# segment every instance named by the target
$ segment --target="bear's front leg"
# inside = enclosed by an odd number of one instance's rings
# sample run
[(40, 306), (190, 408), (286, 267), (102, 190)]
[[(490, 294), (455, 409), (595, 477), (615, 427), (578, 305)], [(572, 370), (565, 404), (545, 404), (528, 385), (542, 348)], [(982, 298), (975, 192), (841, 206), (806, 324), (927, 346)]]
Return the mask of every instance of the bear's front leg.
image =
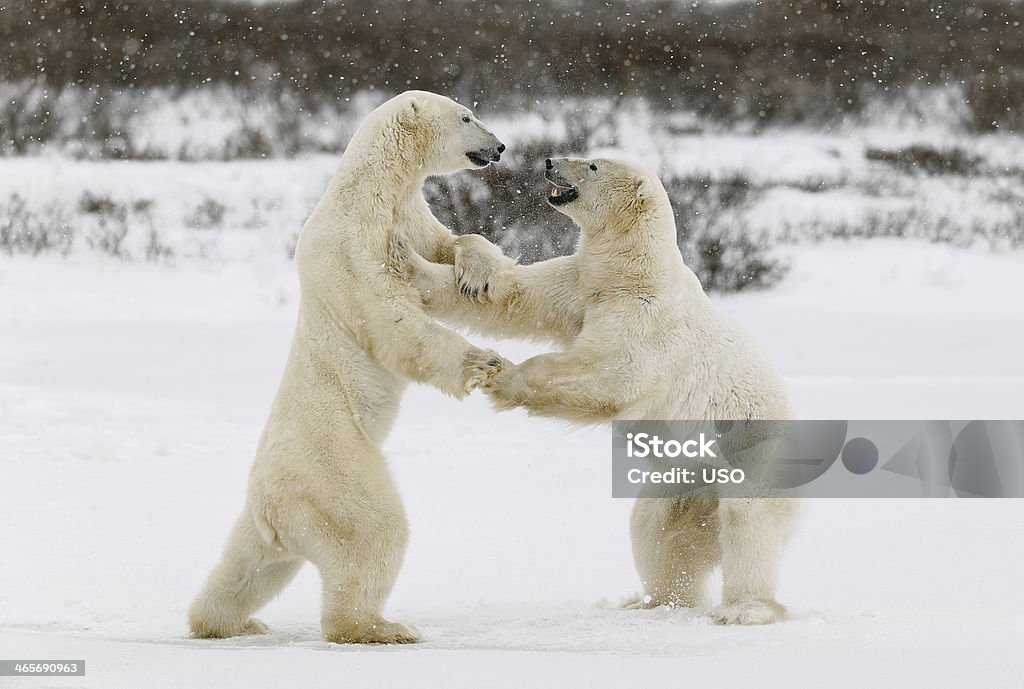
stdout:
[(460, 292), (479, 301), (501, 302), (514, 285), (514, 271), (515, 262), (504, 255), (499, 247), (495, 246), (479, 235), (466, 235), (458, 237), (455, 241), (454, 259), (455, 275)]
[(571, 352), (536, 355), (518, 365), (508, 365), (480, 386), (491, 398), (497, 411), (523, 407), (533, 414), (589, 423), (599, 423), (613, 420), (619, 412), (628, 406), (638, 393), (636, 381), (616, 368), (614, 363)]

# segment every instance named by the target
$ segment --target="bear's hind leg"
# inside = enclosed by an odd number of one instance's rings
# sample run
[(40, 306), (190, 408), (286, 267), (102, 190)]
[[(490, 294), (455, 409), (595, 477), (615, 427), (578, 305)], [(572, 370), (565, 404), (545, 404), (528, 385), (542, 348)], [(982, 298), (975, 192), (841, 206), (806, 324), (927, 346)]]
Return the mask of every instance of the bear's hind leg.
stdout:
[(339, 481), (337, 491), (344, 485), (348, 495), (344, 501), (320, 501), (307, 503), (302, 522), (308, 526), (295, 535), (298, 551), (318, 568), (322, 581), (322, 629), (325, 640), (336, 643), (395, 644), (417, 642), (420, 636), (413, 628), (383, 619), (382, 611), (395, 582), (403, 559), (408, 536), (408, 526), (400, 499), (384, 464), (384, 459), (375, 448), (365, 448), (366, 457), (360, 464), (373, 479), (362, 496), (353, 481)]
[(713, 499), (694, 499), (640, 498), (635, 503), (631, 519), (631, 529), (635, 564), (644, 584), (644, 596), (629, 608), (650, 608), (666, 605), (677, 607), (700, 607), (708, 604), (707, 583), (710, 575), (720, 558), (718, 539), (717, 501)]
[(275, 552), (262, 540), (253, 522), (247, 507), (236, 524), (226, 546), (221, 562), (215, 567), (202, 591), (189, 609), (189, 624), (193, 638), (220, 638), (267, 633), (266, 625), (250, 616), (280, 592), (300, 569), (303, 562), (300, 558)]
[(418, 642), (419, 636), (415, 629), (383, 619), (382, 611), (396, 579), (403, 558), (407, 536), (407, 527), (403, 511), (383, 511), (352, 529), (350, 538), (320, 545), (314, 561), (320, 571), (323, 589), (322, 612), (322, 629), (326, 640), (336, 643), (401, 644)]
[(784, 618), (786, 610), (775, 598), (782, 548), (796, 515), (796, 501), (783, 499), (722, 499), (719, 505), (720, 534), (724, 583), (722, 604), (711, 611), (710, 616), (719, 624), (753, 625), (774, 623)]

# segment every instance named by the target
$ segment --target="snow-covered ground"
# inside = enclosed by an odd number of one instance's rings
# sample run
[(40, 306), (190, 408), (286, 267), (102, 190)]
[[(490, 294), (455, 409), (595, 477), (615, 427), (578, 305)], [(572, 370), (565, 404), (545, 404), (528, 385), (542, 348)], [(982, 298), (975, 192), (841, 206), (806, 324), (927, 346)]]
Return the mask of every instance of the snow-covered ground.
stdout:
[[(480, 396), (458, 403), (430, 389), (411, 387), (387, 449), (413, 524), (411, 545), (387, 614), (421, 629), (423, 644), (394, 648), (331, 646), (318, 638), (319, 579), (310, 567), (259, 616), (273, 628), (269, 636), (218, 641), (190, 640), (184, 610), (213, 563), (242, 501), (247, 470), (285, 358), (296, 308), (296, 283), (287, 261), (199, 263), (162, 267), (85, 256), (4, 259), (0, 270), (0, 658), (85, 658), (85, 678), (0, 680), (1, 686), (66, 687), (309, 686), (410, 687), (635, 686), (648, 682), (770, 687), (1018, 687), (1024, 666), (1018, 649), (1024, 644), (1024, 502), (1011, 500), (809, 500), (785, 560), (780, 597), (791, 609), (791, 620), (771, 627), (722, 628), (687, 610), (621, 611), (618, 602), (638, 589), (628, 538), (629, 501), (611, 499), (609, 431), (581, 430), (517, 413), (493, 414)], [(777, 360), (804, 418), (1024, 418), (1024, 313), (1020, 300), (1024, 258), (893, 239), (789, 248), (794, 269), (776, 290), (717, 299)], [(494, 346), (515, 360), (533, 348), (505, 341)]]

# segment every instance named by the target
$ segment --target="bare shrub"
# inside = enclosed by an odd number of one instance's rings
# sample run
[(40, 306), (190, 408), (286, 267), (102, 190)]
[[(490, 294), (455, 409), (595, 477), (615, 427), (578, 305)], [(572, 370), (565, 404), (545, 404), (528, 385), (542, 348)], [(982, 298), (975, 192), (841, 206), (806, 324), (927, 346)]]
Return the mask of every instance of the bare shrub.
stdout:
[(134, 201), (131, 205), (131, 212), (135, 223), (145, 226), (146, 241), (143, 251), (146, 260), (152, 262), (165, 262), (170, 260), (174, 254), (173, 248), (164, 241), (162, 233), (158, 230), (153, 219), (152, 210), (154, 203), (152, 199), (142, 199)]
[(33, 152), (52, 140), (57, 132), (57, 119), (53, 112), (54, 105), (52, 91), (53, 87), (41, 82), (25, 79), (4, 85), (3, 91), (0, 95), (0, 131), (3, 135), (0, 144), (0, 150), (21, 155)]
[(19, 194), (12, 194), (0, 214), (0, 246), (7, 254), (22, 253), (24, 244), (22, 238), (29, 221), (29, 215), (25, 201)]
[(210, 230), (222, 227), (228, 206), (211, 197), (205, 197), (198, 205), (188, 210), (184, 218), (186, 225), (197, 230)]
[[(766, 125), (837, 122), (879, 100), (913, 102), (923, 89), (963, 85), (963, 112), (954, 119), (978, 131), (1024, 127), (1024, 43), (1020, 39), (1024, 3), (1001, 0), (896, 0), (873, 2), (790, 0), (754, 3), (646, 1), (639, 12), (633, 1), (504, 3), (497, 18), (494, 3), (425, 0), (385, 3), (372, 0), (269, 2), (225, 2), (221, 0), (163, 0), (157, 13), (149, 3), (52, 0), (6, 2), (0, 29), (0, 81), (27, 85), (25, 94), (1, 101), (5, 149), (28, 151), (81, 122), (76, 138), (89, 143), (82, 152), (109, 157), (152, 155), (129, 140), (127, 122), (156, 88), (181, 92), (220, 87), (236, 90), (246, 102), (267, 98), (270, 124), (249, 123), (226, 144), (225, 156), (259, 157), (319, 146), (298, 123), (318, 106), (345, 103), (362, 92), (391, 93), (411, 87), (451, 94), (487, 110), (534, 107), (540, 103), (595, 94), (647, 98), (655, 108), (670, 111), (685, 107), (718, 124)], [(57, 114), (37, 97), (73, 87), (90, 92), (92, 100)], [(110, 102), (109, 93), (132, 94), (132, 106)]]
[(706, 290), (727, 292), (773, 286), (787, 273), (788, 266), (771, 252), (773, 242), (765, 233), (754, 235), (746, 226), (744, 212), (759, 192), (746, 177), (737, 175), (718, 180), (697, 177), (672, 180), (665, 186), (672, 203), (676, 221), (677, 241), (685, 261), (698, 277)]
[(229, 160), (240, 158), (267, 158), (275, 153), (269, 136), (259, 127), (251, 123), (244, 123), (241, 129), (227, 139), (224, 146), (223, 158)]
[[(968, 81), (967, 101), (971, 104), (974, 127), (981, 131), (1002, 129), (1018, 131), (1024, 127), (1024, 67), (1019, 59), (996, 65), (988, 69), (982, 69)], [(1016, 50), (1020, 50), (1019, 31), (1019, 22), (1014, 25), (1018, 35)]]
[(36, 255), (46, 252), (54, 251), (66, 256), (70, 251), (76, 235), (65, 208), (59, 204), (49, 204), (38, 210), (30, 209), (24, 198), (17, 194), (12, 194), (5, 205), (0, 206), (0, 249), (9, 255), (18, 253)]
[(914, 145), (900, 149), (888, 149), (868, 148), (865, 154), (867, 159), (888, 163), (900, 171), (909, 174), (919, 172), (931, 175), (948, 174), (966, 176), (972, 176), (978, 173), (983, 160), (980, 156), (975, 156), (958, 147), (939, 149), (925, 145)]
[(117, 258), (129, 258), (124, 246), (124, 243), (129, 231), (128, 214), (127, 206), (115, 201), (107, 195), (87, 191), (80, 197), (79, 208), (82, 213), (93, 217), (95, 224), (86, 236), (87, 244), (93, 249)]

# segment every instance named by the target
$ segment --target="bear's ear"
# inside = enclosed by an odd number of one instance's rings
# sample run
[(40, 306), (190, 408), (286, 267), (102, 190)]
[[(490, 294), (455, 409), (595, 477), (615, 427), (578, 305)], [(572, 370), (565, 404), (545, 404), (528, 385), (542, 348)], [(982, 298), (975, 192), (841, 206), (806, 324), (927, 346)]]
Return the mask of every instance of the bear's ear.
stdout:
[(636, 185), (636, 197), (639, 199), (644, 199), (650, 196), (653, 192), (652, 186), (648, 180), (642, 177), (639, 177), (635, 179)]
[(414, 97), (410, 97), (399, 114), (399, 119), (404, 122), (414, 122), (422, 107), (421, 103)]

